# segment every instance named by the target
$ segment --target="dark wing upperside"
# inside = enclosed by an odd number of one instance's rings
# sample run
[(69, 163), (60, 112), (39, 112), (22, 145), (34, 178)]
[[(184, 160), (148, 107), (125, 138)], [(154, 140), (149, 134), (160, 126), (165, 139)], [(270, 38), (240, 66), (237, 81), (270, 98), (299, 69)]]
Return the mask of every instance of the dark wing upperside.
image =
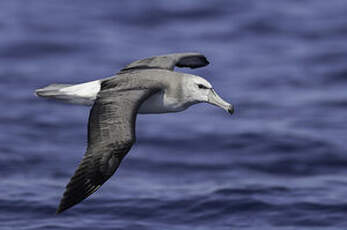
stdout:
[(133, 62), (128, 65), (121, 70), (121, 72), (132, 70), (141, 69), (149, 69), (153, 68), (164, 69), (173, 71), (175, 66), (180, 67), (199, 68), (208, 65), (209, 63), (206, 57), (199, 53), (174, 53), (176, 54), (171, 54), (158, 56), (147, 58)]
[(135, 123), (137, 111), (142, 102), (155, 92), (153, 89), (136, 89), (121, 91), (114, 89), (107, 89), (100, 92), (91, 110), (89, 119), (88, 130), (88, 148), (82, 160), (67, 186), (57, 211), (59, 213), (79, 203), (93, 193), (112, 176), (119, 166), (120, 162), (130, 149), (135, 141)]

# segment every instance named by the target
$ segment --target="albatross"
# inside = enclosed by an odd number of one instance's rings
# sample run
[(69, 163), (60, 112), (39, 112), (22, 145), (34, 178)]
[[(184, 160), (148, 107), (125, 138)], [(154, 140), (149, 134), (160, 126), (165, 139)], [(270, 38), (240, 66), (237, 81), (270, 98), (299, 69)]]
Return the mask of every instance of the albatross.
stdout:
[(59, 206), (56, 213), (60, 213), (81, 202), (100, 188), (115, 172), (123, 159), (135, 142), (135, 122), (137, 113), (144, 114), (152, 114), (176, 112), (182, 111), (194, 104), (205, 102), (219, 107), (232, 114), (234, 110), (234, 106), (222, 99), (215, 91), (209, 82), (203, 78), (195, 75), (174, 71), (174, 67), (183, 67), (196, 68), (205, 66), (209, 64), (207, 58), (199, 53), (175, 53), (147, 58), (130, 63), (114, 76), (80, 84), (52, 84), (35, 91), (36, 96), (55, 99), (65, 102), (92, 106), (89, 117), (88, 126), (88, 144), (86, 152), (77, 169), (67, 185)]

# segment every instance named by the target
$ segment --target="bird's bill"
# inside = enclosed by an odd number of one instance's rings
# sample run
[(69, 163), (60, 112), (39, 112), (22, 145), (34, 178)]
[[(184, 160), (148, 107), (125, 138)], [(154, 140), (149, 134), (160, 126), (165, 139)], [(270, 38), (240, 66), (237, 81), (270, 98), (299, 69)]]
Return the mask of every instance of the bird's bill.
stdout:
[(215, 105), (223, 109), (231, 114), (233, 114), (234, 110), (234, 106), (232, 104), (228, 103), (221, 98), (214, 90), (215, 89), (211, 89), (209, 94), (208, 97), (208, 103)]

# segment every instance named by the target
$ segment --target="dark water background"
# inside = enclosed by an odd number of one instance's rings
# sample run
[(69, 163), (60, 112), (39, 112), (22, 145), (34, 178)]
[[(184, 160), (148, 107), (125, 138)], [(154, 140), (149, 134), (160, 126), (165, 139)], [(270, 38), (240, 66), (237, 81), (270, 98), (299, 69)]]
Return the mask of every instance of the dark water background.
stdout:
[[(200, 229), (347, 229), (347, 0), (292, 0), (156, 1), (60, 1), (44, 0), (32, 1), (0, 0), (0, 229), (156, 229), (181, 230)], [(210, 105), (196, 105), (182, 113), (139, 116), (137, 123), (137, 142), (115, 175), (93, 196), (79, 205), (58, 216), (54, 214), (65, 186), (85, 151), (86, 143), (86, 129), (89, 107), (60, 104), (33, 97), (33, 90), (53, 82), (64, 83), (77, 83), (110, 76), (130, 61), (159, 54), (196, 51), (206, 54), (211, 63), (208, 67), (188, 72), (203, 76), (210, 80), (221, 96), (235, 104), (236, 110), (234, 117)]]

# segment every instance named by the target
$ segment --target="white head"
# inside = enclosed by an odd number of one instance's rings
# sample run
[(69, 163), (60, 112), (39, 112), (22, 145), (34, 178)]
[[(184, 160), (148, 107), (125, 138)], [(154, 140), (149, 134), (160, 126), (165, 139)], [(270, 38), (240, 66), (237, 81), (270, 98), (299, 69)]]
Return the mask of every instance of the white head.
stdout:
[(198, 76), (185, 74), (184, 78), (183, 79), (183, 85), (182, 89), (185, 100), (192, 104), (205, 102), (211, 104), (215, 105), (225, 110), (231, 114), (234, 112), (234, 106), (229, 103), (225, 101), (220, 97), (218, 95), (215, 91), (212, 86), (208, 81), (203, 78)]

